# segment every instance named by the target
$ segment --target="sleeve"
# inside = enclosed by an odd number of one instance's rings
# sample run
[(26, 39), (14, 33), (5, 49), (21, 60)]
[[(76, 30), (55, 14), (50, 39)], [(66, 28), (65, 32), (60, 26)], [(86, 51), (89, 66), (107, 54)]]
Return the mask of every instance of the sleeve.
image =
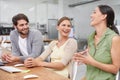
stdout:
[(47, 47), (45, 50), (39, 57), (43, 59), (44, 61), (52, 52), (53, 47), (56, 45), (56, 41), (52, 41)]
[(21, 54), (19, 50), (18, 51), (18, 46), (16, 41), (17, 39), (17, 34), (15, 33), (15, 29), (14, 31), (11, 31), (10, 35), (10, 39), (12, 47), (12, 54), (16, 56), (20, 56)]
[(77, 44), (77, 41), (74, 39), (70, 39), (66, 45), (65, 44), (64, 52), (64, 56), (63, 54), (61, 62), (65, 65), (67, 65), (71, 60), (74, 53), (77, 52), (77, 46), (78, 48)]
[(36, 30), (36, 31), (31, 33), (33, 34), (29, 36), (34, 36), (32, 38), (32, 42), (33, 43), (27, 44), (31, 46), (31, 53), (27, 56), (20, 56), (20, 58), (23, 62), (26, 58), (31, 57), (36, 58), (37, 57), (43, 52), (44, 48), (43, 40), (41, 32)]

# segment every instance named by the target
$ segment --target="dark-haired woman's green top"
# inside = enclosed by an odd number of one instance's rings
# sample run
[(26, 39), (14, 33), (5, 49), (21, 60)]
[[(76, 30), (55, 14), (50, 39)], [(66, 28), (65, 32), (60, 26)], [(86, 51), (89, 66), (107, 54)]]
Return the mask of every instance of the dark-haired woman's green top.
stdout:
[[(89, 52), (92, 57), (96, 60), (102, 63), (109, 64), (113, 63), (112, 62), (111, 53), (112, 39), (113, 37), (117, 35), (114, 31), (108, 28), (107, 28), (106, 32), (104, 34), (101, 38), (99, 42), (95, 48), (94, 41), (95, 32), (90, 35), (88, 41), (88, 45), (90, 49)], [(102, 70), (96, 67), (89, 65), (87, 65), (87, 74), (86, 72), (87, 76), (86, 74), (87, 80), (115, 80), (115, 74), (110, 73)]]

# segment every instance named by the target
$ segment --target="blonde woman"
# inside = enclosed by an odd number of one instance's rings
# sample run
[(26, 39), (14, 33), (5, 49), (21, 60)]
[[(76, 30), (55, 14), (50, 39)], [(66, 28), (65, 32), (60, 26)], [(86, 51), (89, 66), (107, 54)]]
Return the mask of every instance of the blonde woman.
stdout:
[[(67, 77), (68, 77), (69, 73), (68, 66), (71, 60), (74, 53), (76, 52), (77, 48), (77, 43), (75, 39), (71, 38), (68, 37), (71, 30), (71, 26), (72, 28), (70, 20), (68, 17), (62, 17), (58, 22), (57, 27), (58, 33), (59, 31), (59, 39), (57, 40), (52, 41), (49, 45), (47, 49), (37, 58), (36, 59), (28, 58), (25, 62), (25, 66), (27, 67), (31, 67), (40, 66), (53, 69), (53, 70), (59, 74), (64, 76)], [(50, 58), (51, 60), (50, 62), (46, 62), (44, 61), (50, 54)]]

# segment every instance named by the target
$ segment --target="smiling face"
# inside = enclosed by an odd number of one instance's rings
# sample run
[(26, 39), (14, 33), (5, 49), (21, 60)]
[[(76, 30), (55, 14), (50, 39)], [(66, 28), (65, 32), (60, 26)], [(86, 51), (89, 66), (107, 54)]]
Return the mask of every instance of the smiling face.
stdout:
[(91, 21), (90, 25), (93, 26), (95, 26), (101, 24), (101, 22), (105, 21), (106, 17), (106, 14), (102, 14), (99, 9), (98, 7), (96, 8), (95, 9), (91, 15)]
[(68, 37), (71, 30), (71, 24), (69, 20), (63, 20), (57, 27), (58, 32), (59, 31), (61, 37)]
[(25, 20), (22, 19), (17, 21), (17, 25), (15, 27), (18, 31), (20, 34), (20, 35), (24, 35), (24, 36), (28, 35), (29, 29), (28, 22)]

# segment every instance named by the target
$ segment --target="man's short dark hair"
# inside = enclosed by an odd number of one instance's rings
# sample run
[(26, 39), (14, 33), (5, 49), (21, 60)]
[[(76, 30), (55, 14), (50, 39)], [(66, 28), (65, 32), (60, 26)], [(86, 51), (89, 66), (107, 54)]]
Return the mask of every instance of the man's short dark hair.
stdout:
[(13, 15), (12, 21), (14, 25), (15, 25), (19, 24), (16, 22), (19, 20), (24, 20), (28, 22), (29, 23), (28, 17), (25, 15), (21, 13), (18, 14), (14, 16)]

